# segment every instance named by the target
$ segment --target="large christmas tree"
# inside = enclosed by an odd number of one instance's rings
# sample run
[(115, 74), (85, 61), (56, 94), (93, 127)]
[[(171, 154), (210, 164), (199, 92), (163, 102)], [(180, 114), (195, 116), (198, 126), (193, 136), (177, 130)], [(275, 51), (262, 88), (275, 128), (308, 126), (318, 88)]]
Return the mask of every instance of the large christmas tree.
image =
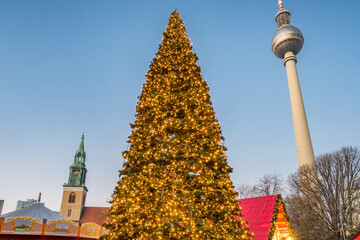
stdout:
[(126, 160), (120, 173), (120, 179), (114, 191), (109, 223), (105, 227), (111, 231), (104, 239), (248, 239), (248, 233), (241, 218), (241, 211), (235, 198), (237, 194), (228, 174), (233, 170), (228, 166), (220, 128), (211, 104), (208, 86), (202, 78), (201, 70), (197, 63), (198, 58), (192, 51), (192, 47), (183, 23), (176, 10), (171, 15), (158, 52), (152, 62), (136, 109), (136, 121), (131, 125), (132, 131), (129, 140), (130, 146), (128, 151), (124, 151), (123, 155)]

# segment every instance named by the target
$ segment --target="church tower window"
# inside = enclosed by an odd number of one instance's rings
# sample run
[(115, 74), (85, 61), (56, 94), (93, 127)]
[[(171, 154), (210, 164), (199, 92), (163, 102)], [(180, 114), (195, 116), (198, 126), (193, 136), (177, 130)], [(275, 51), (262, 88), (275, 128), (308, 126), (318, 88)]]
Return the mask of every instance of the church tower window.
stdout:
[(68, 202), (71, 203), (75, 203), (76, 194), (73, 192), (71, 193), (70, 193)]

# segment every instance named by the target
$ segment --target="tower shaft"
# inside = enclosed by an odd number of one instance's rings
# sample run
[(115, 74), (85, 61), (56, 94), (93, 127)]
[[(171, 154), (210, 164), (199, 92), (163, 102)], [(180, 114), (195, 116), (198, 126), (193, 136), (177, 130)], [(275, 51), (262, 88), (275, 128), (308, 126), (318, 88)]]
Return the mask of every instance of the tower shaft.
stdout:
[(298, 160), (299, 168), (306, 165), (309, 166), (315, 166), (315, 161), (313, 149), (310, 134), (305, 111), (299, 80), (297, 72), (296, 63), (296, 55), (291, 51), (287, 51), (284, 56), (284, 64), (286, 67), (288, 82), (291, 105), (293, 120), (294, 129), (296, 144)]

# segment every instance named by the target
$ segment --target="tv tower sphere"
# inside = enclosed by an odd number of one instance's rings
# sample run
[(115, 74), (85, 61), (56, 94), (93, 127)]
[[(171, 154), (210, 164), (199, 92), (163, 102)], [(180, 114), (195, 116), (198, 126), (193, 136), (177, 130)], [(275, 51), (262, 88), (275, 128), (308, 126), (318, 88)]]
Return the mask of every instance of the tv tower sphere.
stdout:
[(290, 18), (290, 12), (284, 9), (281, 0), (279, 3), (279, 12), (275, 15), (275, 20), (278, 26), (278, 30), (273, 37), (271, 45), (273, 53), (278, 57), (282, 59), (284, 58), (285, 53), (290, 51), (297, 55), (301, 50), (304, 43), (304, 39), (301, 31), (297, 28), (291, 25)]

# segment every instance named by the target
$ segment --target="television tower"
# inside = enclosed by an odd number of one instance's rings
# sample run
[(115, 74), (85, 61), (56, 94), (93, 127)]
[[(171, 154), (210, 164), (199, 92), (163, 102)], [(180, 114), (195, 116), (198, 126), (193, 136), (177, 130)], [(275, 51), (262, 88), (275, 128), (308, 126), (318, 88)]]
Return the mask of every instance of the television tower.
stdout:
[(277, 22), (277, 31), (273, 37), (271, 46), (274, 54), (278, 57), (282, 59), (286, 68), (288, 81), (294, 128), (297, 152), (299, 168), (306, 165), (310, 167), (315, 166), (315, 161), (312, 144), (309, 131), (306, 115), (299, 82), (296, 66), (297, 59), (296, 56), (302, 48), (304, 41), (303, 35), (299, 29), (291, 25), (290, 18), (290, 12), (284, 9), (284, 6), (281, 0), (278, 0), (279, 10), (275, 17), (275, 21)]

